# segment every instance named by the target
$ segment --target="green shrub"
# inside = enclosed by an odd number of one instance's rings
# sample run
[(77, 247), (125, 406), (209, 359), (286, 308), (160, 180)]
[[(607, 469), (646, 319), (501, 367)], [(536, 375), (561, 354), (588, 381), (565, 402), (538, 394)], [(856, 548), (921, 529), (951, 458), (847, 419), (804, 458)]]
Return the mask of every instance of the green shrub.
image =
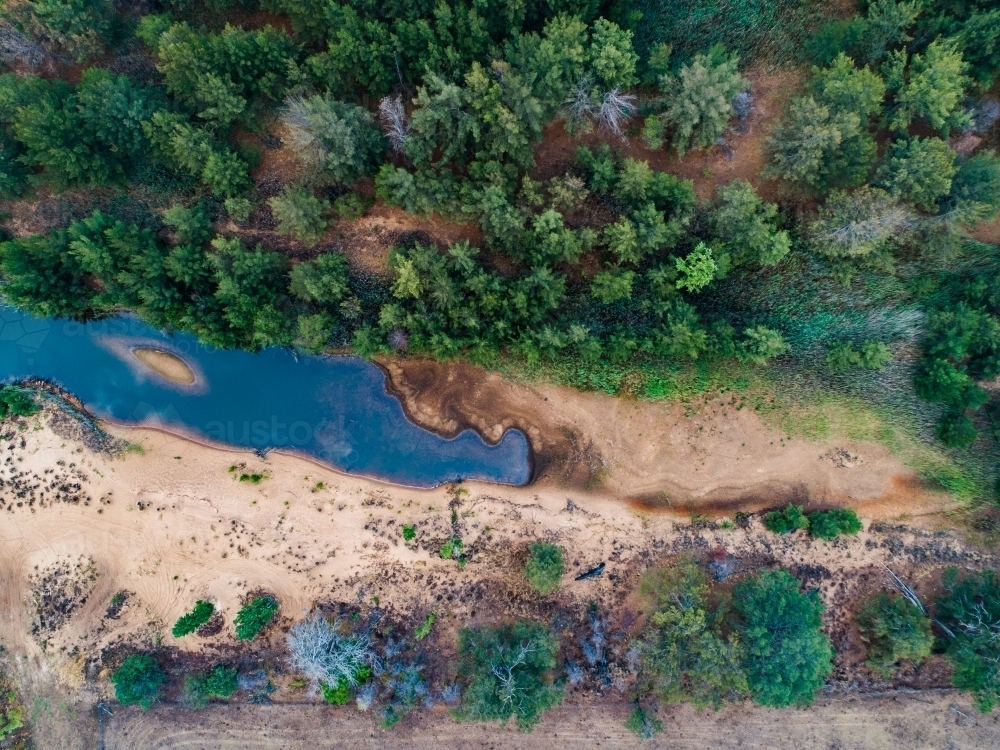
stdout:
[(937, 425), (937, 435), (946, 446), (962, 450), (968, 449), (977, 437), (977, 430), (973, 423), (964, 413), (954, 410), (949, 410), (941, 418)]
[(165, 674), (151, 655), (142, 653), (128, 655), (111, 677), (111, 681), (115, 688), (116, 699), (123, 705), (139, 704), (143, 709), (148, 709), (158, 698), (161, 687), (166, 679)]
[(784, 570), (763, 573), (738, 583), (733, 593), (736, 632), (739, 636), (743, 650), (742, 662), (752, 698), (761, 705), (776, 707), (809, 705), (832, 671), (833, 650), (828, 637), (821, 631), (823, 606), (816, 589), (805, 594), (800, 591), (800, 581)]
[(889, 678), (903, 660), (918, 664), (931, 653), (934, 641), (930, 619), (902, 595), (879, 592), (862, 605), (855, 617), (862, 639), (868, 646), (867, 665), (883, 678)]
[(325, 702), (332, 705), (345, 705), (349, 699), (350, 693), (350, 686), (345, 680), (340, 680), (335, 685), (331, 686), (325, 683), (320, 683), (319, 687), (322, 695)]
[(418, 641), (422, 640), (429, 635), (436, 620), (436, 615), (434, 612), (430, 612), (425, 619), (425, 621), (415, 629), (414, 634), (415, 639)]
[(536, 725), (545, 711), (557, 705), (562, 699), (562, 688), (552, 683), (552, 671), (555, 666), (558, 643), (551, 630), (542, 624), (528, 621), (518, 621), (512, 624), (462, 629), (459, 634), (458, 672), (465, 685), (460, 706), (454, 713), (458, 719), (480, 721), (505, 721), (514, 716), (519, 730), (528, 731)]
[(649, 739), (663, 732), (663, 726), (662, 721), (650, 715), (639, 706), (637, 706), (630, 714), (625, 723), (625, 727), (639, 737), (645, 739)]
[(564, 566), (561, 547), (547, 543), (535, 543), (530, 546), (529, 555), (524, 568), (524, 574), (531, 586), (539, 593), (545, 595), (550, 593), (558, 588), (564, 570)]
[(238, 690), (237, 669), (218, 665), (211, 672), (204, 674), (186, 675), (184, 682), (184, 692), (186, 700), (192, 707), (199, 708), (206, 706), (212, 698), (224, 700), (229, 698)]
[(809, 521), (803, 511), (802, 507), (790, 503), (784, 510), (768, 512), (763, 521), (765, 528), (777, 534), (784, 534), (796, 530), (809, 528)]
[(995, 571), (987, 570), (960, 575), (958, 569), (952, 568), (946, 571), (942, 579), (944, 591), (937, 601), (937, 619), (949, 629), (952, 636), (945, 641), (945, 651), (954, 666), (952, 680), (955, 687), (973, 692), (975, 705), (983, 712), (991, 711), (1000, 699), (1000, 671), (995, 667), (1000, 660), (1000, 640), (997, 636), (997, 625), (1000, 621), (1000, 580)]
[(35, 400), (34, 395), (31, 391), (13, 386), (2, 386), (0, 390), (0, 420), (10, 415), (19, 416), (30, 416), (38, 412), (41, 408)]
[(415, 524), (404, 524), (402, 530), (402, 535), (405, 542), (413, 541), (416, 537), (417, 533)]
[(172, 630), (172, 634), (174, 638), (180, 638), (195, 631), (210, 620), (215, 610), (214, 606), (211, 602), (199, 600), (191, 611), (181, 616), (176, 622)]
[(271, 597), (257, 597), (250, 601), (239, 610), (235, 619), (235, 631), (238, 640), (251, 640), (272, 621), (279, 608), (279, 603)]
[(321, 240), (328, 225), (326, 217), (330, 210), (330, 202), (318, 198), (309, 190), (301, 185), (288, 186), (280, 196), (273, 197), (268, 201), (276, 218), (279, 222), (277, 231), (282, 234), (290, 234), (308, 246), (313, 246)]
[(830, 541), (841, 535), (854, 535), (862, 530), (862, 525), (854, 509), (842, 508), (837, 508), (827, 511), (818, 511), (808, 514), (808, 527), (811, 536)]
[(453, 538), (444, 543), (440, 549), (439, 554), (442, 559), (451, 559), (459, 557), (462, 553), (463, 545), (462, 540), (457, 538)]

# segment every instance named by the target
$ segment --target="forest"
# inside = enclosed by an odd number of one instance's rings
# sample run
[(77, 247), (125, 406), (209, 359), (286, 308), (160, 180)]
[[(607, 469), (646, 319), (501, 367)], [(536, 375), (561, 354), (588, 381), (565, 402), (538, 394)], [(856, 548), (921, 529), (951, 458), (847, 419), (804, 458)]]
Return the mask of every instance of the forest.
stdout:
[[(862, 399), (905, 371), (906, 423), (959, 454), (979, 439), (996, 456), (994, 406), (982, 384), (1000, 374), (1000, 329), (996, 247), (969, 235), (1000, 212), (996, 79), (1000, 72), (1000, 11), (988, 0), (862, 1), (854, 15), (831, 15), (820, 2), (752, 3), (725, 13), (712, 0), (551, 0), (373, 3), (362, 0), (4, 0), (0, 19), (0, 190), (7, 220), (0, 260), (5, 301), (36, 315), (93, 319), (131, 310), (156, 327), (191, 332), (212, 346), (454, 358), (622, 395), (656, 399), (790, 375)], [(748, 71), (783, 67), (803, 71), (766, 138), (766, 164), (752, 180), (737, 178), (699, 198), (693, 182), (668, 167), (727, 144), (757, 106)], [(466, 227), (469, 238), (447, 243), (427, 232), (413, 232), (391, 249), (385, 274), (359, 268), (331, 236), (378, 205), (398, 207), (418, 222), (434, 217)], [(19, 205), (56, 205), (44, 232), (20, 232), (8, 222)], [(259, 179), (260, 166), (276, 148), (292, 154), (286, 180)], [(568, 138), (573, 154), (553, 169), (538, 170), (554, 137)], [(979, 462), (970, 475), (981, 496), (996, 470)]]

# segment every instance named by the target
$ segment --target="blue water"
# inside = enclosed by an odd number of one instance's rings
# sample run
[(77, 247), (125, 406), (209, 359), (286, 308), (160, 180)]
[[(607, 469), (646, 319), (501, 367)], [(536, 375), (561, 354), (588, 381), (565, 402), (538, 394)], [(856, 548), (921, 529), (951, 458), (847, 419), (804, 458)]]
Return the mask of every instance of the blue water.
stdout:
[[(7, 382), (33, 376), (51, 380), (78, 397), (96, 416), (119, 422), (154, 426), (216, 442), (256, 449), (278, 448), (309, 455), (345, 472), (373, 477), (408, 486), (429, 487), (463, 478), (522, 485), (530, 479), (530, 458), (525, 435), (509, 430), (495, 447), (488, 445), (475, 433), (467, 430), (449, 441), (408, 421), (399, 401), (385, 392), (383, 371), (356, 357), (296, 356), (287, 350), (271, 349), (258, 354), (210, 348), (183, 334), (166, 335), (129, 316), (85, 324), (64, 320), (31, 318), (11, 308), (0, 306), (0, 377)], [(194, 386), (173, 385), (142, 366), (130, 351), (136, 346), (149, 346), (172, 352), (186, 361), (198, 375)]]

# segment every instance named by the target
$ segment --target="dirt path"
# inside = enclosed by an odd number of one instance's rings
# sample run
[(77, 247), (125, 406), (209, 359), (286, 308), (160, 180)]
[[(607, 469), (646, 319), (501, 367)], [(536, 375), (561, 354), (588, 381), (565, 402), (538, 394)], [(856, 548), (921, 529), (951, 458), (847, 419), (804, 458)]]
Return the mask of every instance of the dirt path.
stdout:
[(409, 748), (419, 750), (502, 748), (506, 750), (572, 748), (682, 748), (831, 750), (837, 748), (902, 750), (988, 748), (1000, 745), (1000, 729), (995, 715), (979, 715), (964, 696), (947, 692), (874, 698), (822, 700), (807, 710), (772, 710), (743, 706), (699, 713), (688, 707), (669, 707), (658, 711), (666, 731), (653, 740), (641, 741), (623, 727), (628, 707), (620, 704), (567, 705), (550, 712), (532, 734), (519, 733), (511, 726), (460, 724), (442, 711), (425, 712), (389, 730), (381, 730), (372, 718), (355, 710), (315, 706), (219, 706), (197, 713), (171, 707), (157, 707), (145, 714), (134, 710), (120, 710), (109, 723), (104, 737), (106, 750), (192, 750), (210, 747), (219, 750), (291, 750), (295, 748)]

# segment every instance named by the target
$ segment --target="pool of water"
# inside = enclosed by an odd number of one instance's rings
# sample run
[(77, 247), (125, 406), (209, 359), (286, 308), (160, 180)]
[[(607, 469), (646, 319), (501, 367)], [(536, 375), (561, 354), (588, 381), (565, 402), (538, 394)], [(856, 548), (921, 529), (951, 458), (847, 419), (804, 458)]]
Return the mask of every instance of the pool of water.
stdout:
[[(407, 418), (398, 400), (386, 392), (383, 371), (360, 358), (303, 356), (279, 348), (257, 353), (213, 349), (184, 334), (165, 335), (129, 315), (86, 324), (66, 320), (34, 318), (0, 305), (0, 376), (6, 382), (34, 376), (50, 380), (77, 396), (95, 416), (119, 422), (156, 427), (215, 442), (261, 450), (276, 448), (312, 456), (342, 471), (410, 486), (429, 487), (461, 479), (476, 479), (509, 484), (525, 484), (531, 476), (528, 442), (520, 431), (509, 430), (497, 445), (490, 446), (471, 430), (447, 440), (414, 424)], [(193, 385), (176, 384), (146, 368), (133, 354), (134, 348), (157, 348), (182, 358), (196, 375)]]

